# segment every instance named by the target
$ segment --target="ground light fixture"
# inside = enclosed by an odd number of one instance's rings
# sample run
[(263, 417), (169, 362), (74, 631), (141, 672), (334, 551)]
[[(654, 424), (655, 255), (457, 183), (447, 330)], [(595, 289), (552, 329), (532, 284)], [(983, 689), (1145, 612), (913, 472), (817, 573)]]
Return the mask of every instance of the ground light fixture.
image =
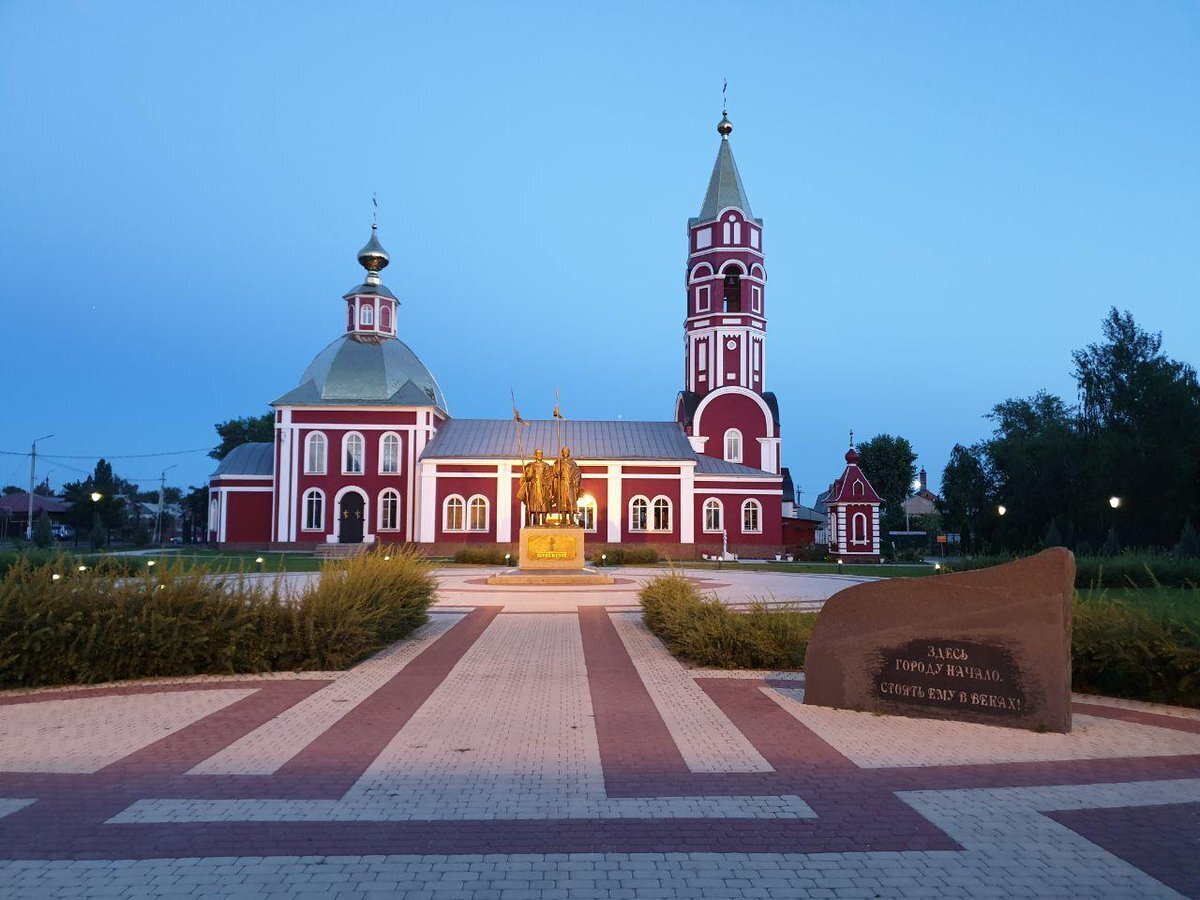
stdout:
[(155, 560), (151, 560), (147, 561), (147, 568), (152, 568), (156, 565), (156, 561)]
[(77, 570), (81, 573), (86, 572), (88, 568), (86, 565), (79, 565)]
[(254, 559), (260, 574), (263, 569), (264, 559), (262, 556), (259, 556)]
[(392, 560), (390, 555), (386, 555), (382, 557), (384, 561), (388, 561)]
[(1109, 504), (1111, 508), (1116, 509), (1121, 506), (1122, 500), (1120, 497), (1114, 495), (1109, 498)]
[(52, 581), (56, 582), (60, 580), (62, 576), (58, 573), (53, 573), (51, 577)]
[(935, 571), (935, 572), (939, 571), (943, 568), (942, 567), (940, 563), (935, 563), (934, 567)]

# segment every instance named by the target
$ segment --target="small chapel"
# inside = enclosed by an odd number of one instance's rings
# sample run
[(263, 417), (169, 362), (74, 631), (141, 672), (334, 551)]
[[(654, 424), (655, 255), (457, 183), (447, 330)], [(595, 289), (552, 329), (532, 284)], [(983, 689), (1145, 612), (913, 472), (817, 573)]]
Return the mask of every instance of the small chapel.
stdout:
[(400, 336), (399, 301), (382, 276), (391, 261), (375, 227), (357, 257), (362, 280), (342, 296), (344, 332), (315, 356), (295, 387), (274, 399), (275, 441), (245, 444), (228, 453), (210, 479), (209, 540), (227, 547), (311, 548), (323, 544), (422, 544), (435, 554), (450, 553), (463, 544), (514, 544), (525, 517), (518, 491), (525, 455), (540, 447), (552, 458), (563, 445), (571, 450), (580, 472), (578, 521), (590, 545), (649, 544), (674, 559), (725, 552), (760, 558), (783, 552), (785, 520), (795, 506), (790, 480), (781, 469), (781, 405), (766, 385), (767, 333), (764, 222), (754, 215), (733, 155), (730, 118), (722, 115), (715, 163), (698, 214), (687, 221), (684, 370), (671, 421), (533, 420), (524, 424), (519, 448), (512, 419), (456, 419), (433, 374)]

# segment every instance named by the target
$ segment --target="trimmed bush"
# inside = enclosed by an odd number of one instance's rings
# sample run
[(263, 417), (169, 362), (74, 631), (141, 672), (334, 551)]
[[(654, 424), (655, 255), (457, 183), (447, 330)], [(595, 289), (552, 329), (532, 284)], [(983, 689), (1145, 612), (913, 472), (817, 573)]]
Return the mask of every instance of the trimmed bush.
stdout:
[(732, 610), (713, 596), (703, 596), (691, 581), (678, 573), (652, 579), (639, 594), (646, 626), (664, 642), (672, 653), (699, 665), (723, 668), (801, 669), (817, 614), (755, 603), (745, 612)]
[[(661, 556), (655, 548), (634, 546), (628, 547), (618, 546), (611, 549), (599, 550), (593, 553), (591, 561), (593, 565), (619, 566), (624, 565), (647, 565), (661, 562)], [(601, 560), (602, 555), (607, 559)]]
[[(1191, 588), (1200, 585), (1200, 559), (1161, 554), (1125, 553), (1112, 557), (1076, 555), (1076, 588), (1083, 589), (1106, 587), (1178, 587)], [(1013, 556), (980, 556), (955, 560), (946, 566), (946, 572), (976, 570), (1010, 562), (1017, 558)]]
[(494, 545), (467, 545), (457, 550), (453, 557), (454, 562), (465, 564), (502, 565), (506, 564), (505, 555), (509, 551)]
[(326, 564), (316, 585), (293, 597), (282, 595), (275, 580), (268, 582), (239, 575), (213, 575), (202, 567), (186, 569), (180, 563), (140, 569), (135, 577), (103, 561), (81, 573), (74, 560), (64, 556), (39, 564), (29, 558), (15, 562), (0, 581), (0, 687), (21, 687), (143, 678), (290, 670), (345, 668), (410, 632), (424, 621), (436, 589), (425, 561), (411, 552), (394, 552), (389, 561), (378, 552)]

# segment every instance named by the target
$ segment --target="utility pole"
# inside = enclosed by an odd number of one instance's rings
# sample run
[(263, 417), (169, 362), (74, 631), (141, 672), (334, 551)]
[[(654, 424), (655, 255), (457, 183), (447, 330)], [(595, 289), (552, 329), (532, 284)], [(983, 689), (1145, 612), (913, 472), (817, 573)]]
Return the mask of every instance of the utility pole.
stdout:
[(47, 435), (37, 438), (32, 442), (30, 455), (31, 460), (29, 490), (28, 493), (28, 508), (26, 538), (31, 540), (33, 535), (33, 526), (34, 492), (36, 484), (36, 468), (37, 446), (37, 442), (54, 437), (54, 435)]
[(155, 529), (155, 538), (154, 542), (159, 544), (160, 548), (165, 546), (164, 536), (162, 526), (162, 522), (164, 507), (165, 481), (165, 472), (170, 469), (176, 466), (172, 465), (163, 470), (160, 474), (160, 483), (159, 498)]

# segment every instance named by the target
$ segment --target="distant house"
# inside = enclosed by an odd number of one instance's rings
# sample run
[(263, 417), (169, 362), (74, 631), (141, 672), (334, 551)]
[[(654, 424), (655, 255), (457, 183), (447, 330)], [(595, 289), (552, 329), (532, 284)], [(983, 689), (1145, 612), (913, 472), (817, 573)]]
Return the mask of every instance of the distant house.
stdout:
[(827, 542), (820, 538), (826, 531), (827, 516), (819, 511), (799, 503), (789, 469), (785, 467), (782, 471), (783, 479), (783, 501), (782, 505), (783, 525), (783, 542), (786, 548), (811, 546)]
[[(30, 494), (23, 492), (0, 496), (0, 539), (18, 536), (24, 533), (28, 521)], [(34, 493), (33, 498), (33, 515), (35, 519), (43, 513), (47, 513), (53, 525), (63, 523), (69, 511), (68, 505), (60, 499)]]
[(938, 514), (941, 501), (939, 496), (928, 490), (927, 485), (927, 473), (923, 466), (918, 473), (919, 488), (913, 495), (904, 501), (903, 508), (907, 517), (914, 518), (920, 516)]

